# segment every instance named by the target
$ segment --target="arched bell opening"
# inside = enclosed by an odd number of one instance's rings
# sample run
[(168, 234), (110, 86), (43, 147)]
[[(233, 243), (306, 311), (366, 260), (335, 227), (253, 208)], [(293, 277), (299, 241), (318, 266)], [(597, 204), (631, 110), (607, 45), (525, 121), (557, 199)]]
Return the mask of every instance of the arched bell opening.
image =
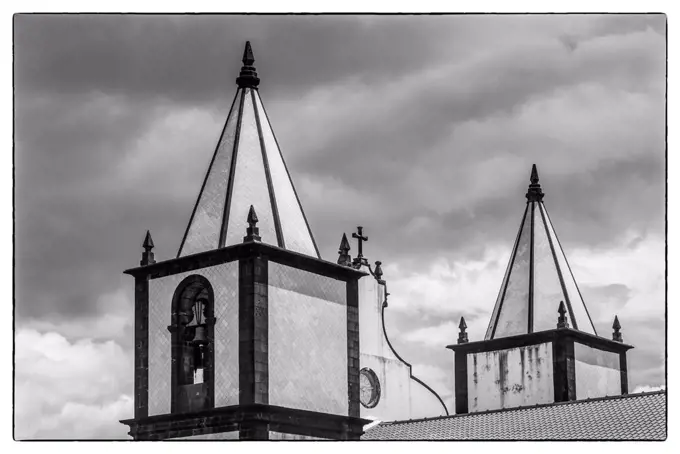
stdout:
[(184, 279), (177, 288), (173, 296), (172, 305), (171, 324), (168, 328), (172, 334), (172, 390), (171, 413), (194, 412), (214, 407), (214, 293), (211, 285), (205, 277), (198, 275), (193, 275)]

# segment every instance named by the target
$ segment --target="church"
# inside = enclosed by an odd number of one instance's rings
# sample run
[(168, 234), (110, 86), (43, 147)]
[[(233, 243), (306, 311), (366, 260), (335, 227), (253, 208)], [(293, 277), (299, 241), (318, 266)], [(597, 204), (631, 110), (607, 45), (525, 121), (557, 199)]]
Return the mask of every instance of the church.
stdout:
[(134, 278), (135, 312), (134, 417), (123, 421), (134, 440), (420, 440), (627, 439), (662, 440), (666, 438), (666, 392), (628, 394), (627, 351), (634, 347), (625, 343), (619, 319), (612, 314), (612, 334), (597, 334), (543, 201), (544, 195), (536, 166), (532, 167), (522, 220), (484, 340), (469, 339), (463, 318), (449, 346), (455, 402), (451, 409), (431, 387), (412, 373), (411, 365), (399, 356), (389, 339), (384, 320), (389, 295), (380, 262), (370, 262), (362, 249), (370, 226), (360, 226), (351, 235), (355, 248), (343, 234), (336, 260), (322, 259), (258, 90), (260, 84), (250, 43), (246, 43), (236, 94), (175, 258), (156, 262), (152, 235), (147, 230), (140, 265), (124, 272)]

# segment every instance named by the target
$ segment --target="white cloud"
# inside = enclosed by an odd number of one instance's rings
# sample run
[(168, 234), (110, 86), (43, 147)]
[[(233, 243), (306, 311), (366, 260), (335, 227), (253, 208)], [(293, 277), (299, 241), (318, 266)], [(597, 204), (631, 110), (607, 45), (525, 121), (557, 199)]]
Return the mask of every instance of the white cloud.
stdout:
[(634, 394), (637, 393), (645, 393), (659, 391), (664, 390), (666, 389), (665, 385), (657, 386), (644, 385), (640, 385), (635, 388), (632, 393)]
[[(631, 247), (629, 245), (636, 235), (630, 232), (617, 248), (589, 250), (583, 248), (565, 251), (578, 285), (600, 285), (623, 284), (631, 290), (630, 299), (618, 315), (620, 319), (628, 319), (631, 323), (635, 318), (656, 317), (662, 322), (664, 318), (665, 304), (665, 269), (664, 251), (665, 247), (663, 238), (651, 235)], [(583, 296), (595, 322), (612, 323), (615, 314), (607, 311), (607, 307), (600, 307), (597, 301), (588, 301), (587, 294)]]
[(433, 389), (445, 402), (450, 411), (451, 407), (445, 401), (453, 396), (453, 362), (451, 362), (450, 367), (446, 368), (439, 367), (427, 364), (419, 363), (412, 365), (412, 374), (420, 379)]
[(126, 438), (127, 429), (117, 420), (132, 417), (133, 408), (131, 397), (133, 373), (133, 357), (113, 341), (97, 342), (82, 340), (71, 342), (57, 333), (43, 333), (30, 329), (19, 328), (16, 334), (16, 376), (15, 437), (21, 439), (50, 438)]
[(409, 313), (420, 312), (432, 315), (449, 315), (453, 313), (478, 314), (490, 314), (500, 287), (502, 276), (510, 254), (510, 245), (506, 248), (498, 247), (487, 247), (481, 260), (460, 261), (443, 257), (439, 257), (428, 263), (419, 263), (417, 269), (403, 267), (397, 263), (387, 265), (384, 269), (390, 291), (390, 307), (397, 311)]

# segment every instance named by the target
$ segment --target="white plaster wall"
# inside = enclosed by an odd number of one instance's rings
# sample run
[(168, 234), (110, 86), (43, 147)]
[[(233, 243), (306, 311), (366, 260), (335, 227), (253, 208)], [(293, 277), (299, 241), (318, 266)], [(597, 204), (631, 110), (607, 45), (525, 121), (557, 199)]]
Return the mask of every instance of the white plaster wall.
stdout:
[(554, 395), (552, 353), (552, 342), (491, 352), (468, 354), (468, 408), (470, 412), (474, 412), (504, 408), (508, 408), (554, 402)]
[(412, 419), (433, 417), (440, 416), (444, 416), (447, 414), (442, 404), (434, 394), (422, 385), (414, 380), (410, 379), (410, 397), (411, 413), (410, 418)]
[(269, 434), (269, 440), (329, 440), (326, 438), (315, 437), (309, 436), (292, 434), (270, 431)]
[(174, 440), (180, 440), (178, 439), (187, 440), (239, 440), (239, 431), (238, 431), (222, 432), (196, 435), (184, 437), (178, 437), (172, 439)]
[(620, 365), (619, 354), (600, 350), (577, 343), (575, 343), (574, 348), (575, 368), (576, 390), (576, 399), (582, 399), (608, 396), (621, 395)]
[[(270, 262), (269, 273), (269, 399), (270, 404), (299, 409), (344, 415), (348, 414), (347, 352), (347, 322), (346, 287), (344, 282), (306, 272)], [(288, 290), (285, 286), (296, 286), (300, 291)], [(324, 299), (312, 295), (326, 295)]]
[[(377, 405), (371, 409), (360, 406), (360, 417), (385, 421), (439, 416), (446, 414), (444, 408), (435, 395), (411, 378), (409, 366), (397, 358), (389, 346), (384, 334), (381, 314), (385, 288), (370, 275), (359, 279), (359, 316), (360, 338), (360, 367), (373, 369), (380, 383), (381, 395)], [(369, 270), (364, 266), (363, 271)]]
[(214, 374), (215, 380), (215, 407), (238, 404), (238, 262), (231, 262), (211, 267), (150, 280), (149, 287), (149, 395), (148, 403), (149, 416), (170, 413), (171, 397), (171, 335), (167, 328), (171, 322), (171, 306), (173, 294), (182, 280), (191, 275), (202, 275), (212, 284), (215, 300), (214, 312), (216, 317), (214, 350), (215, 364)]

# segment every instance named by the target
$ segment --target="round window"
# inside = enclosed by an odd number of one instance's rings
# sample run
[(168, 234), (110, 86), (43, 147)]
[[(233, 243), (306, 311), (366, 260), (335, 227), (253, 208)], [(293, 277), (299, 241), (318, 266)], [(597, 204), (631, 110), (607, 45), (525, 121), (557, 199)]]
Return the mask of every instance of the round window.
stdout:
[(380, 398), (380, 385), (377, 375), (369, 368), (363, 368), (360, 372), (360, 401), (363, 406), (367, 408), (372, 408), (376, 406)]

